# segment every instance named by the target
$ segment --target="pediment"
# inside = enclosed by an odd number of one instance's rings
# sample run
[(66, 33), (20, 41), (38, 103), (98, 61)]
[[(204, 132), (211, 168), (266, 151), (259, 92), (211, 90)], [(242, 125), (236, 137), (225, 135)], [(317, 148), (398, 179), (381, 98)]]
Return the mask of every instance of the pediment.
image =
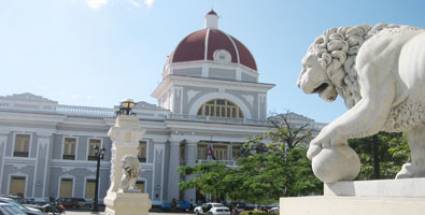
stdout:
[(22, 101), (31, 102), (48, 103), (57, 104), (57, 102), (52, 100), (50, 100), (41, 96), (36, 95), (31, 93), (22, 93), (20, 94), (14, 94), (7, 96), (0, 97), (0, 99), (3, 99), (13, 101)]

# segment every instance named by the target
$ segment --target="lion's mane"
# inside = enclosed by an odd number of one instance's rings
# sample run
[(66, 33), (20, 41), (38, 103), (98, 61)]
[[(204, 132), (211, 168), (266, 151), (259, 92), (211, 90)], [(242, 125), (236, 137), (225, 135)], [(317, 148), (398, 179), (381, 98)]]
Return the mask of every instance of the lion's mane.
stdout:
[(326, 70), (328, 78), (335, 87), (339, 95), (344, 99), (345, 105), (349, 108), (353, 107), (361, 98), (359, 85), (357, 79), (357, 72), (355, 68), (356, 57), (360, 48), (364, 42), (384, 29), (393, 28), (400, 28), (399, 25), (378, 24), (373, 26), (367, 25), (362, 25), (347, 27), (333, 28), (328, 30), (318, 37), (313, 44), (311, 44), (308, 51), (310, 55), (314, 55), (318, 57), (318, 60), (321, 66)]
[(121, 188), (125, 193), (126, 191), (135, 189), (135, 184), (139, 174), (139, 160), (134, 156), (126, 155), (122, 160), (123, 176), (122, 174), (121, 181)]

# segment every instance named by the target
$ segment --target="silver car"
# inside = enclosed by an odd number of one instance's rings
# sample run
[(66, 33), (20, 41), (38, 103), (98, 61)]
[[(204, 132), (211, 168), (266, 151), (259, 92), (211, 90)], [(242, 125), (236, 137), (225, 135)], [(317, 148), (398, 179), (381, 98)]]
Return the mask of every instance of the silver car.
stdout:
[(220, 203), (205, 203), (201, 205), (196, 207), (195, 206), (194, 213), (197, 215), (230, 215), (230, 211), (229, 208)]
[(30, 206), (22, 205), (18, 202), (10, 198), (2, 197), (0, 197), (0, 203), (7, 203), (12, 205), (17, 208), (21, 211), (25, 212), (26, 215), (44, 215), (46, 214), (40, 211), (40, 210)]
[(28, 215), (16, 206), (16, 205), (8, 203), (0, 203), (0, 215)]

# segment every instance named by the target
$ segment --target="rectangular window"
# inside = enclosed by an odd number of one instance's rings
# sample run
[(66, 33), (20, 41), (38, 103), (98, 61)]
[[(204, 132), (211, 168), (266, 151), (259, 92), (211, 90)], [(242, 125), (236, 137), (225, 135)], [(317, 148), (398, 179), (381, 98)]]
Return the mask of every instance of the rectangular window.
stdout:
[(15, 146), (13, 154), (13, 156), (18, 157), (29, 157), (29, 151), (30, 139), (30, 135), (28, 134), (17, 134), (15, 137)]
[(140, 162), (146, 162), (146, 156), (147, 142), (145, 141), (141, 141), (139, 142), (138, 151), (138, 155), (137, 155)]
[(138, 189), (142, 192), (146, 191), (145, 190), (145, 185), (144, 181), (137, 181), (136, 184), (136, 189)]
[(232, 159), (235, 160), (239, 159), (241, 154), (241, 144), (233, 144), (232, 147)]
[(62, 178), (60, 184), (60, 192), (59, 197), (66, 198), (72, 197), (73, 183), (73, 179), (70, 179)]
[(205, 144), (199, 144), (197, 148), (198, 150), (197, 149), (198, 153), (197, 152), (198, 156), (198, 160), (207, 160), (207, 156), (208, 152), (207, 149), (207, 145)]
[(96, 157), (97, 150), (99, 150), (101, 146), (101, 140), (99, 139), (89, 139), (88, 157), (87, 160), (97, 160)]
[(26, 178), (22, 176), (12, 176), (11, 178), (10, 185), (9, 194), (16, 195), (22, 197), (24, 197), (25, 191)]
[(88, 199), (94, 199), (95, 195), (95, 188), (96, 180), (94, 179), (88, 179), (87, 178), (86, 183), (85, 198)]
[(68, 138), (64, 138), (64, 143), (63, 148), (64, 146), (63, 153), (63, 159), (70, 160), (75, 160), (76, 141), (76, 138), (70, 138), (66, 137)]
[(216, 160), (228, 160), (227, 150), (227, 146), (225, 145), (213, 145), (213, 153)]

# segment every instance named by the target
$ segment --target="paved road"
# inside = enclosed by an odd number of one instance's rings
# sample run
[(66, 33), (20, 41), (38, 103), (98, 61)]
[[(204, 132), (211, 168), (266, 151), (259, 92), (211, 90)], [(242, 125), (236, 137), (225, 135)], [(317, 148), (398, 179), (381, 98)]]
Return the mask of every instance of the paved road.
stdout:
[[(68, 211), (64, 214), (67, 215), (95, 215), (98, 213), (85, 212), (80, 212)], [(194, 214), (182, 213), (149, 213), (149, 215), (192, 215)], [(100, 214), (99, 212), (98, 215), (104, 215), (104, 213), (101, 212)]]

